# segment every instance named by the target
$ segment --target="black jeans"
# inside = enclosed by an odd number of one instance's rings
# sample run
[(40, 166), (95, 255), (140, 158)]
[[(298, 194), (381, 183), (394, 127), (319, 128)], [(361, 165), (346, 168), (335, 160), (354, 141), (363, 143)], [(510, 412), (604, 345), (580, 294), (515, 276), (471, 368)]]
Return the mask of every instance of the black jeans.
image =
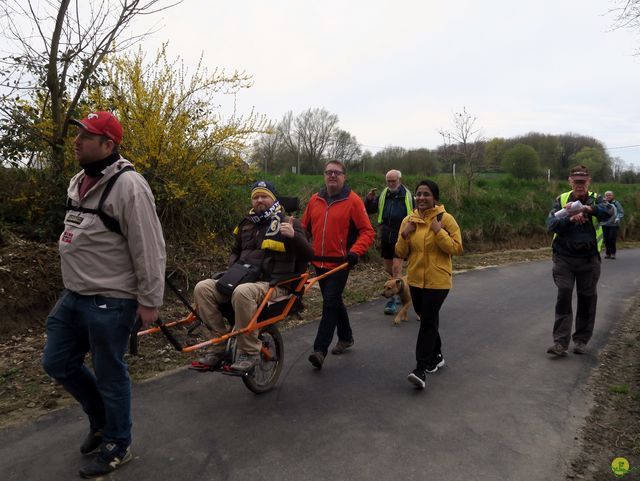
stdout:
[[(352, 332), (346, 307), (343, 302), (342, 295), (344, 289), (348, 278), (349, 270), (342, 269), (319, 281), (320, 286), (323, 297), (322, 317), (320, 323), (314, 343), (314, 352), (321, 352), (326, 356), (337, 326), (338, 340), (350, 341), (353, 340)], [(328, 271), (329, 269), (316, 268), (316, 274), (320, 275)]]
[(442, 355), (441, 348), (442, 344), (439, 332), (439, 311), (449, 292), (449, 289), (426, 289), (410, 286), (410, 290), (414, 309), (419, 316), (421, 322), (416, 345), (416, 353), (417, 369), (424, 370), (431, 367), (436, 364), (438, 355)]
[(603, 233), (604, 241), (605, 245), (606, 255), (616, 255), (616, 241), (617, 235), (619, 228), (618, 226), (603, 226)]

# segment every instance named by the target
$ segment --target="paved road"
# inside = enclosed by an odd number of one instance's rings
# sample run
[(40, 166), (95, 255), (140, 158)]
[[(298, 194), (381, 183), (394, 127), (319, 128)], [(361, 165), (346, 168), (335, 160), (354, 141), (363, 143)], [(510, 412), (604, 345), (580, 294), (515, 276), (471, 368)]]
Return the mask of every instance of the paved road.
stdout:
[[(473, 271), (454, 276), (454, 287), (440, 314), (447, 367), (428, 378), (428, 391), (414, 391), (405, 379), (413, 364), (413, 351), (418, 325), (414, 320), (394, 328), (390, 317), (381, 315), (383, 300), (357, 306), (350, 310), (356, 341), (354, 349), (341, 357), (329, 355), (322, 372), (312, 370), (306, 359), (312, 347), (316, 322), (285, 333), (286, 360), (282, 378), (274, 391), (260, 396), (252, 395), (237, 378), (181, 370), (134, 387), (134, 461), (108, 478), (116, 480), (292, 480), (364, 480), (507, 481), (559, 479), (591, 402), (583, 385), (597, 361), (594, 355), (550, 359), (544, 352), (549, 344), (555, 294), (548, 261)], [(80, 409), (74, 406), (54, 413), (35, 423), (0, 431), (0, 469), (2, 480), (73, 480), (83, 461), (76, 448), (87, 429)], [(590, 347), (594, 351), (603, 346), (631, 296), (640, 291), (640, 250), (623, 250), (617, 261), (603, 261), (596, 331)]]

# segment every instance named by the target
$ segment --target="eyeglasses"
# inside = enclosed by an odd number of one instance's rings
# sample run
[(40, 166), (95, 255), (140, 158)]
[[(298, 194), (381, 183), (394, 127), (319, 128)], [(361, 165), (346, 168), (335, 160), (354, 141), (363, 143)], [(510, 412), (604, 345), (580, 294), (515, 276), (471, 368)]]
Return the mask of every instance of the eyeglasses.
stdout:
[(341, 175), (344, 175), (344, 172), (336, 170), (325, 170), (324, 173), (325, 176), (330, 177), (334, 176), (337, 177)]

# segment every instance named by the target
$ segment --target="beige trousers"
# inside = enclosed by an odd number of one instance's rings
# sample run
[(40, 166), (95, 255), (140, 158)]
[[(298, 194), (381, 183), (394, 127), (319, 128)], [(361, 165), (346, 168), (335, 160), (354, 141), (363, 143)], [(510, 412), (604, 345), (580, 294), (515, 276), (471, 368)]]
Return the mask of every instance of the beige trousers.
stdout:
[[(269, 282), (246, 283), (237, 286), (231, 296), (224, 295), (215, 288), (217, 280), (207, 279), (197, 283), (194, 290), (194, 297), (198, 314), (213, 330), (213, 334), (217, 337), (229, 332), (218, 306), (230, 300), (235, 314), (235, 328), (240, 329), (246, 327), (258, 308), (269, 288)], [(237, 336), (237, 347), (239, 351), (255, 356), (260, 352), (261, 344), (258, 338), (258, 329), (248, 334)], [(278, 287), (273, 297), (287, 295), (287, 290)], [(215, 352), (224, 351), (224, 345), (216, 345), (212, 347)]]

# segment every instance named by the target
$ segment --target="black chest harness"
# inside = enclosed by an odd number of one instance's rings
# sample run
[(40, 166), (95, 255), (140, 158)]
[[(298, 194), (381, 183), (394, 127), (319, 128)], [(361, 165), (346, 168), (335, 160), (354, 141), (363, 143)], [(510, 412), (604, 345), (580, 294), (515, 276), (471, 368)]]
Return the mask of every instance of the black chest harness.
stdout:
[(73, 211), (98, 215), (101, 220), (107, 229), (118, 234), (123, 235), (118, 221), (104, 212), (102, 208), (105, 201), (113, 187), (119, 176), (128, 171), (134, 171), (135, 169), (131, 166), (126, 166), (111, 177), (107, 183), (99, 201), (97, 209), (90, 209), (80, 206), (74, 206), (71, 199), (67, 196), (66, 208)]

